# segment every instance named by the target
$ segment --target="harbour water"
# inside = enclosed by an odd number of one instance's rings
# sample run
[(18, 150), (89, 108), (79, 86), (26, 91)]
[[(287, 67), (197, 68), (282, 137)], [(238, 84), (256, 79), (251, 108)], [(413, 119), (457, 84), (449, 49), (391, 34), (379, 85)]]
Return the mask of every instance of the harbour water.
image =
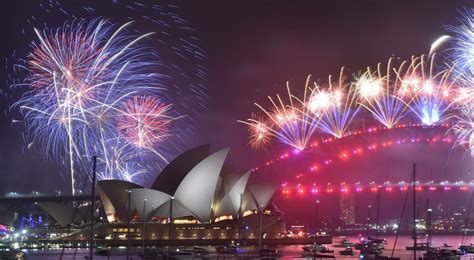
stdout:
[[(62, 259), (84, 259), (88, 254), (87, 249), (67, 249), (62, 252), (58, 250), (27, 251), (28, 259), (37, 260), (47, 260), (60, 259), (62, 253)], [(393, 251), (393, 256), (403, 259), (413, 259), (413, 255), (412, 251), (407, 251), (404, 247), (413, 245), (413, 240), (408, 236), (400, 236), (397, 241), (396, 247)], [(248, 253), (243, 253), (241, 257), (218, 256), (214, 247), (205, 247), (210, 253), (208, 257), (193, 259), (248, 259), (257, 258), (252, 252), (258, 251), (256, 247), (244, 247), (243, 251)], [(285, 245), (275, 247), (284, 254), (280, 259), (311, 259), (302, 257), (302, 245)], [(446, 244), (454, 248), (458, 248), (462, 240), (462, 236), (452, 236), (444, 235), (442, 236), (433, 236), (432, 240), (433, 246), (440, 247)], [(351, 256), (341, 256), (338, 252), (344, 248), (334, 247), (343, 238), (334, 237), (332, 245), (328, 247), (335, 250), (334, 255), (339, 259), (359, 259), (359, 255)], [(395, 236), (380, 236), (388, 241), (383, 254), (390, 256), (395, 242)], [(109, 258), (110, 259), (126, 260), (126, 249), (115, 249)], [(142, 259), (138, 255), (139, 249), (132, 249), (130, 254), (132, 259)], [(464, 244), (474, 243), (474, 238), (468, 237), (464, 239)], [(358, 238), (354, 236), (348, 236), (346, 239), (354, 243), (358, 241)], [(460, 258), (464, 260), (470, 259), (474, 259), (474, 255), (465, 255)], [(107, 259), (107, 256), (97, 256), (96, 254), (95, 259)], [(182, 259), (192, 259), (194, 258), (189, 256), (183, 256)], [(424, 252), (418, 252), (418, 257)]]

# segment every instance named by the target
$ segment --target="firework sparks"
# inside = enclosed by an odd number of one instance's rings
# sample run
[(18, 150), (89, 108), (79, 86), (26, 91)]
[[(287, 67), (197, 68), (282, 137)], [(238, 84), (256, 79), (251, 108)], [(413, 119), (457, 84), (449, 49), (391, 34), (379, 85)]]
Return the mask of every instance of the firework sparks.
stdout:
[(123, 112), (118, 119), (118, 128), (128, 141), (141, 148), (148, 148), (152, 149), (156, 143), (162, 141), (168, 136), (169, 126), (170, 122), (174, 119), (167, 115), (167, 114), (171, 108), (170, 105), (161, 104), (156, 98), (144, 96), (135, 96), (130, 100), (126, 101), (123, 106)]
[(275, 137), (279, 142), (290, 145), (296, 149), (301, 150), (305, 149), (312, 135), (317, 129), (317, 118), (312, 116), (303, 100), (306, 100), (306, 91), (302, 100), (299, 99), (291, 93), (289, 83), (287, 83), (287, 89), (288, 99), (286, 103), (278, 94), (276, 98), (268, 97), (272, 105), (268, 110), (256, 102), (255, 104), (264, 115), (260, 119), (251, 118), (244, 121), (239, 120), (238, 122), (246, 124), (250, 127), (251, 140), (250, 145), (256, 148), (266, 144), (270, 141), (270, 138)]
[(272, 133), (271, 122), (267, 122), (268, 120), (263, 116), (256, 113), (252, 113), (251, 118), (246, 121), (238, 121), (248, 125), (248, 130), (250, 135), (249, 138), (249, 144), (252, 148), (256, 150), (262, 148), (266, 148), (271, 142), (274, 136)]
[(406, 94), (407, 90), (405, 89), (399, 76), (402, 72), (405, 62), (402, 62), (398, 69), (392, 66), (392, 57), (388, 62), (385, 74), (383, 71), (381, 64), (379, 63), (375, 72), (372, 72), (370, 68), (360, 77), (356, 81), (355, 85), (359, 90), (360, 99), (360, 104), (369, 111), (376, 120), (387, 128), (391, 128), (400, 122), (405, 115), (409, 104), (405, 103), (402, 99)]
[(474, 69), (474, 9), (471, 8), (464, 11), (460, 20), (460, 25), (448, 27), (448, 31), (453, 34), (454, 47), (450, 51), (450, 57), (454, 62), (453, 71), (457, 82), (460, 86), (454, 94), (452, 105), (458, 112), (453, 114), (451, 118), (455, 123), (450, 130), (457, 135), (457, 144), (467, 147), (470, 151), (473, 158), (474, 156), (474, 106), (472, 105), (474, 98)]
[(454, 46), (451, 50), (451, 58), (456, 63), (454, 71), (456, 75), (457, 81), (466, 87), (470, 87), (474, 86), (474, 8), (468, 8), (463, 12), (459, 25), (446, 27), (451, 34), (452, 32)]
[(419, 57), (413, 57), (407, 70), (402, 79), (403, 88), (403, 92), (410, 94), (408, 102), (412, 103), (410, 106), (411, 109), (421, 121), (424, 125), (431, 125), (440, 121), (448, 116), (447, 111), (451, 108), (452, 100), (452, 94), (454, 87), (454, 81), (451, 81), (451, 75), (452, 69), (443, 70), (439, 72), (435, 72), (434, 69), (435, 53), (430, 58), (426, 59), (423, 55)]
[(332, 135), (337, 138), (343, 137), (346, 133), (352, 121), (357, 114), (359, 109), (355, 101), (355, 96), (354, 89), (350, 87), (350, 84), (346, 83), (344, 76), (344, 68), (341, 68), (338, 80), (339, 81), (333, 82), (331, 75), (326, 88), (318, 87), (316, 83), (314, 83), (314, 88), (309, 90), (311, 95), (307, 103), (308, 108), (318, 120), (318, 127), (321, 131)]
[(460, 113), (454, 116), (453, 118), (456, 122), (450, 130), (457, 136), (456, 144), (466, 147), (470, 150), (472, 156), (474, 157), (474, 105), (470, 104), (460, 109)]
[[(129, 179), (144, 171), (144, 166), (134, 161), (144, 154), (143, 152), (130, 153), (131, 143), (140, 148), (145, 148), (165, 161), (166, 156), (161, 153), (158, 144), (167, 135), (169, 124), (174, 118), (169, 115), (170, 106), (158, 102), (153, 96), (164, 92), (164, 88), (159, 86), (161, 75), (149, 72), (160, 67), (159, 63), (145, 51), (146, 47), (139, 43), (151, 34), (133, 35), (126, 29), (132, 23), (127, 23), (115, 30), (113, 25), (104, 20), (97, 20), (90, 23), (83, 21), (66, 23), (59, 31), (36, 31), (40, 43), (35, 44), (25, 67), (29, 74), (22, 84), (14, 87), (24, 87), (29, 89), (14, 106), (22, 112), (27, 132), (30, 138), (43, 144), (44, 153), (58, 160), (66, 156), (69, 160), (63, 163), (69, 167), (72, 183), (73, 193), (77, 190), (78, 172), (88, 172), (89, 161), (93, 155), (99, 156), (99, 161), (105, 164), (101, 169), (100, 176), (114, 176), (121, 179)], [(115, 172), (106, 171), (121, 169)], [(122, 162), (124, 166), (116, 166)]]

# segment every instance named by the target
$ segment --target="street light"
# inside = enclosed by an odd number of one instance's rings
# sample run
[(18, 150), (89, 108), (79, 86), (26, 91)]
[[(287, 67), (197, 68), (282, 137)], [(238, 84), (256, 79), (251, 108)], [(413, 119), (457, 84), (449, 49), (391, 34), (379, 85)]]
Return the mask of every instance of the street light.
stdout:
[(371, 209), (372, 205), (368, 205), (368, 210), (367, 221), (366, 234), (367, 239), (369, 235), (369, 229), (371, 217)]
[(263, 215), (264, 205), (260, 205), (260, 216), (259, 233), (259, 250), (261, 249), (262, 237), (262, 229)]
[(316, 200), (316, 210), (315, 214), (316, 212), (315, 223), (315, 237), (317, 234), (317, 230), (319, 222), (319, 207), (320, 201), (318, 200)]
[(144, 199), (143, 212), (142, 216), (143, 222), (142, 239), (142, 245), (143, 255), (145, 255), (145, 236), (146, 220), (146, 215), (145, 217), (146, 209), (146, 204), (147, 200), (146, 198)]
[(131, 215), (131, 192), (133, 191), (126, 189), (128, 190), (124, 190), (127, 192), (128, 200), (128, 210), (127, 227), (127, 258), (125, 259), (129, 260), (130, 250), (131, 243), (130, 236)]
[(173, 203), (174, 197), (173, 195), (170, 199), (169, 219), (169, 230), (168, 237), (169, 235), (168, 253), (168, 258), (166, 259), (171, 259), (171, 242), (173, 223)]

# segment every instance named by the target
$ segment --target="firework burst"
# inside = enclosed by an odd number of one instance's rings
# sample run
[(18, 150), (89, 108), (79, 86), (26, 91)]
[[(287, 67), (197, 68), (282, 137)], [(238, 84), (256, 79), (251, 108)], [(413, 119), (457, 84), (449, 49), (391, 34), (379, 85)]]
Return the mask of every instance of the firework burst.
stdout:
[(447, 28), (454, 38), (454, 47), (450, 51), (450, 57), (455, 63), (454, 74), (455, 72), (457, 80), (464, 87), (474, 87), (474, 8), (466, 8), (462, 14), (459, 24), (455, 26), (448, 26)]
[(452, 26), (446, 27), (453, 37), (454, 47), (449, 50), (450, 57), (454, 64), (453, 69), (453, 74), (455, 74), (457, 84), (460, 84), (452, 103), (457, 112), (452, 114), (451, 118), (454, 122), (451, 131), (457, 135), (457, 144), (468, 148), (471, 152), (471, 156), (474, 156), (474, 109), (473, 105), (474, 97), (474, 15), (474, 9), (470, 8), (463, 11), (460, 23), (456, 26)]
[(164, 140), (168, 136), (170, 121), (176, 119), (167, 115), (172, 106), (161, 104), (155, 97), (145, 96), (135, 96), (123, 104), (123, 111), (118, 118), (118, 129), (125, 137), (129, 142), (141, 148), (146, 148), (152, 150), (156, 143)]
[(343, 137), (347, 132), (352, 121), (357, 114), (359, 109), (355, 101), (355, 95), (354, 90), (349, 83), (346, 82), (344, 74), (344, 68), (341, 68), (338, 80), (334, 82), (330, 76), (326, 87), (320, 87), (315, 83), (313, 83), (314, 87), (307, 90), (311, 93), (309, 99), (305, 103), (309, 111), (313, 114), (312, 116), (317, 118), (318, 128), (323, 132), (331, 135), (337, 138)]
[(456, 123), (450, 130), (457, 136), (456, 144), (463, 146), (469, 149), (473, 158), (474, 156), (474, 106), (471, 104), (467, 105), (460, 109), (459, 114), (452, 116)]
[(271, 142), (274, 135), (272, 129), (272, 124), (266, 118), (266, 117), (256, 113), (252, 113), (251, 118), (246, 121), (238, 121), (248, 125), (249, 137), (249, 144), (251, 148), (257, 150), (257, 149), (266, 148)]
[[(207, 107), (205, 51), (201, 49), (198, 34), (186, 20), (181, 5), (171, 0), (163, 0), (158, 3), (142, 0), (130, 2), (114, 1), (107, 4), (107, 8), (97, 2), (81, 3), (66, 1), (39, 0), (33, 4), (23, 29), (17, 37), (25, 40), (23, 46), (30, 44), (31, 39), (35, 39), (27, 53), (20, 49), (12, 53), (11, 61), (7, 57), (7, 63), (13, 65), (9, 80), (11, 96), (23, 95), (18, 101), (12, 101), (11, 108), (12, 122), (23, 130), (28, 149), (38, 149), (48, 162), (53, 162), (70, 174), (73, 184), (73, 193), (79, 189), (86, 190), (85, 185), (89, 180), (91, 156), (98, 155), (98, 179), (122, 179), (141, 184), (154, 178), (163, 166), (180, 151), (193, 132), (193, 116), (200, 114)], [(125, 116), (127, 109), (132, 109), (136, 97), (135, 109), (142, 105), (150, 109), (149, 103), (138, 104), (142, 97), (155, 99), (161, 107), (154, 107), (155, 111), (163, 108), (165, 117), (149, 115), (146, 122), (152, 118), (152, 127), (159, 127), (160, 131), (136, 126), (134, 133), (131, 122), (141, 119)], [(129, 129), (119, 129), (125, 125), (120, 120), (130, 122)], [(143, 140), (142, 146), (138, 145), (140, 132)], [(163, 141), (173, 142), (173, 145), (163, 145)]]
[(303, 100), (306, 100), (307, 92), (305, 92), (302, 100), (291, 93), (289, 83), (287, 83), (287, 101), (277, 94), (276, 98), (268, 97), (271, 104), (271, 108), (264, 108), (261, 104), (255, 103), (264, 117), (255, 118), (255, 116), (244, 121), (237, 121), (246, 124), (251, 128), (249, 130), (251, 135), (250, 140), (251, 146), (257, 148), (269, 143), (270, 139), (274, 137), (280, 142), (291, 146), (296, 149), (301, 150), (305, 149), (312, 135), (317, 129), (317, 118), (312, 116)]
[(410, 65), (402, 79), (402, 91), (410, 104), (411, 109), (424, 125), (431, 125), (443, 120), (448, 116), (448, 111), (451, 107), (453, 96), (453, 92), (455, 92), (455, 82), (451, 80), (451, 76), (452, 68), (435, 72), (435, 54), (428, 58), (423, 55), (419, 57), (412, 57)]
[[(157, 101), (153, 96), (162, 95), (166, 88), (160, 84), (163, 75), (156, 73), (162, 65), (154, 56), (153, 51), (141, 43), (152, 34), (135, 35), (128, 30), (131, 22), (117, 28), (107, 20), (95, 20), (89, 23), (82, 20), (67, 23), (61, 28), (55, 31), (36, 31), (39, 42), (33, 44), (33, 49), (23, 67), (28, 73), (26, 80), (13, 87), (26, 89), (22, 97), (13, 107), (21, 111), (28, 136), (32, 140), (42, 146), (44, 154), (48, 154), (53, 159), (69, 158), (63, 164), (69, 167), (72, 182), (73, 194), (78, 186), (77, 182), (83, 172), (89, 172), (89, 162), (92, 156), (98, 155), (100, 162), (105, 162), (98, 175), (125, 179), (136, 178), (137, 174), (145, 171), (139, 159), (144, 155), (144, 151), (132, 152), (132, 149), (146, 149), (166, 162), (166, 156), (159, 147), (159, 142), (169, 135), (169, 124), (175, 119), (170, 112), (171, 106)], [(107, 172), (119, 169), (115, 172)]]
[(392, 128), (402, 120), (406, 114), (409, 104), (403, 101), (403, 97), (407, 94), (404, 88), (401, 80), (399, 76), (403, 73), (405, 62), (402, 62), (398, 68), (394, 68), (392, 65), (393, 59), (390, 58), (385, 73), (383, 70), (380, 62), (376, 71), (372, 71), (369, 66), (366, 72), (356, 80), (354, 84), (358, 91), (360, 101), (360, 104), (372, 114), (373, 118), (383, 125), (388, 128)]

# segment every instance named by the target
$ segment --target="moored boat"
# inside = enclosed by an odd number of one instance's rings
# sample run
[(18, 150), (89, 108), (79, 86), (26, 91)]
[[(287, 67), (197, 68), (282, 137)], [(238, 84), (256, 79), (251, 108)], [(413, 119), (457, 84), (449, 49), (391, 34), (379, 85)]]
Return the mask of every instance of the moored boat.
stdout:
[[(416, 246), (416, 250), (419, 251), (427, 251), (430, 247), (429, 243), (417, 243)], [(411, 251), (415, 250), (415, 247), (413, 246), (406, 246), (406, 250), (411, 250)]]
[(344, 250), (340, 251), (339, 252), (340, 255), (348, 256), (352, 256), (356, 254), (355, 253), (352, 248), (353, 247), (346, 247)]
[(346, 239), (342, 240), (339, 244), (335, 244), (334, 247), (339, 247), (343, 248), (352, 247), (354, 246), (354, 244), (350, 242)]
[(19, 260), (26, 259), (26, 254), (23, 252), (19, 250), (13, 249), (7, 249), (5, 250), (1, 250), (0, 253), (0, 259), (1, 259), (10, 260), (8, 259), (14, 260), (12, 259)]
[(311, 252), (326, 253), (334, 253), (334, 250), (330, 250), (327, 246), (324, 245), (315, 244), (311, 245), (307, 245), (302, 247), (303, 250), (307, 252)]
[(278, 258), (282, 256), (282, 254), (279, 250), (272, 248), (264, 248), (260, 250), (259, 251), (259, 258)]
[(473, 254), (474, 252), (474, 245), (472, 244), (468, 245), (461, 245), (459, 248), (460, 251), (464, 254)]

